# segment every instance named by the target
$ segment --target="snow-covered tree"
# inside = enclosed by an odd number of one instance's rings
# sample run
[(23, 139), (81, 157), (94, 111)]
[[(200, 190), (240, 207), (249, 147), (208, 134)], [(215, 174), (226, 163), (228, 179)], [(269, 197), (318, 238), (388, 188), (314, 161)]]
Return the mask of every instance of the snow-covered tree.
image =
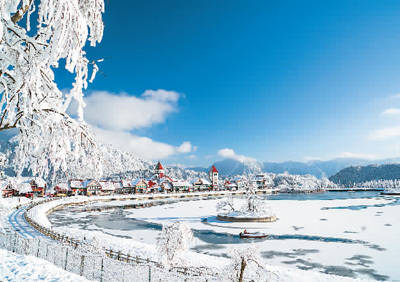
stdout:
[(0, 179), (3, 179), (5, 177), (4, 170), (5, 167), (7, 163), (7, 159), (5, 154), (0, 152)]
[(223, 272), (228, 276), (228, 280), (241, 282), (245, 279), (251, 281), (266, 281), (261, 279), (266, 272), (263, 266), (262, 260), (259, 254), (257, 249), (253, 246), (241, 249), (237, 248), (233, 249), (230, 253), (231, 258), (231, 262), (228, 266), (227, 270)]
[(256, 193), (257, 189), (254, 182), (250, 181), (248, 184), (246, 192), (246, 199), (244, 204), (241, 209), (241, 213), (253, 216), (271, 216), (272, 214), (271, 208), (267, 206), (265, 201), (259, 196)]
[(217, 203), (217, 210), (222, 212), (227, 213), (235, 211), (234, 201), (232, 195), (228, 195), (228, 196)]
[(160, 256), (160, 260), (164, 266), (168, 268), (174, 265), (179, 265), (182, 259), (179, 255), (183, 252), (188, 250), (189, 245), (193, 238), (193, 234), (190, 228), (185, 223), (181, 222), (175, 222), (169, 225), (164, 225), (159, 239), (157, 243), (157, 248)]
[[(0, 131), (14, 128), (18, 128), (16, 155), (15, 163), (19, 171), (29, 167), (35, 175), (44, 176), (61, 171), (78, 171), (83, 167), (95, 172), (102, 172), (95, 140), (83, 120), (83, 91), (94, 78), (98, 68), (95, 61), (88, 61), (84, 47), (88, 41), (92, 47), (102, 40), (103, 32), (102, 14), (104, 10), (104, 0), (0, 0)], [(74, 80), (68, 93), (62, 93), (55, 82), (54, 68), (64, 68), (74, 76)], [(78, 107), (76, 119), (69, 116), (66, 111), (72, 100), (76, 100)], [(94, 69), (89, 76), (89, 66)]]

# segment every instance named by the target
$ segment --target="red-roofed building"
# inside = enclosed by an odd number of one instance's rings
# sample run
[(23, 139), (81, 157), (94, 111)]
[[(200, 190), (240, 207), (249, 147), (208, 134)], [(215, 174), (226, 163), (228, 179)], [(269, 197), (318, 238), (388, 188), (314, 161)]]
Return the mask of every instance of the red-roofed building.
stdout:
[(147, 188), (146, 192), (148, 193), (152, 193), (158, 191), (158, 187), (159, 189), (158, 183), (151, 180), (150, 181), (149, 180), (147, 184)]
[(213, 164), (209, 172), (209, 178), (211, 182), (212, 188), (215, 189), (218, 187), (218, 177), (219, 173), (217, 169)]
[(164, 169), (161, 163), (159, 162), (158, 162), (155, 168), (155, 173), (158, 177), (159, 178), (163, 178), (164, 176)]

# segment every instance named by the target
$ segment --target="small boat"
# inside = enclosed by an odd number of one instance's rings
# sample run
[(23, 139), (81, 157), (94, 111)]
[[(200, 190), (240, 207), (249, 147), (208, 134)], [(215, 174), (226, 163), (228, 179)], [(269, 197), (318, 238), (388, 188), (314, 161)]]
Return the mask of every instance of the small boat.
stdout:
[(240, 238), (264, 238), (268, 236), (268, 234), (261, 232), (248, 232), (245, 230), (246, 231), (242, 232), (239, 234)]

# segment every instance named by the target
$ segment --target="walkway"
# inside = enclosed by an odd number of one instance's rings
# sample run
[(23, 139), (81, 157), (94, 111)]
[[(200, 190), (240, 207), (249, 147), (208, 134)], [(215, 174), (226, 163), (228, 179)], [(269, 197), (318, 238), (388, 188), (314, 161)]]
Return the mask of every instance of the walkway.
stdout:
[(26, 207), (22, 207), (16, 210), (15, 210), (8, 216), (7, 221), (11, 229), (15, 231), (23, 237), (29, 239), (33, 239), (39, 237), (46, 237), (35, 229), (28, 223), (26, 221), (24, 217), (24, 212), (26, 211)]

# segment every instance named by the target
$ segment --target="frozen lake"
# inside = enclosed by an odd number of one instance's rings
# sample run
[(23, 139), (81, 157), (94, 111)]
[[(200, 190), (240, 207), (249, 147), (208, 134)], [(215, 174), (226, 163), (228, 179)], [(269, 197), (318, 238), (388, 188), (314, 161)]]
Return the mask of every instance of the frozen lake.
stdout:
[[(266, 198), (266, 204), (272, 207), (279, 220), (272, 223), (229, 223), (216, 220), (216, 204), (220, 199), (201, 200), (178, 202), (146, 208), (125, 210), (119, 209), (101, 212), (78, 212), (80, 207), (73, 207), (53, 213), (48, 217), (55, 228), (63, 229), (67, 228), (101, 232), (119, 238), (130, 238), (148, 244), (154, 245), (164, 222), (185, 221), (193, 230), (195, 237), (192, 249), (197, 252), (214, 256), (227, 256), (229, 249), (240, 244), (256, 244), (262, 256), (267, 263), (302, 269), (311, 269), (322, 272), (344, 276), (382, 280), (400, 280), (400, 272), (398, 257), (400, 250), (400, 198), (384, 196), (380, 196), (378, 192), (327, 192), (320, 194), (283, 194), (271, 195)], [(248, 230), (263, 231), (271, 235), (266, 239), (240, 239), (238, 235), (244, 228)], [(206, 223), (201, 221), (207, 217)]]

